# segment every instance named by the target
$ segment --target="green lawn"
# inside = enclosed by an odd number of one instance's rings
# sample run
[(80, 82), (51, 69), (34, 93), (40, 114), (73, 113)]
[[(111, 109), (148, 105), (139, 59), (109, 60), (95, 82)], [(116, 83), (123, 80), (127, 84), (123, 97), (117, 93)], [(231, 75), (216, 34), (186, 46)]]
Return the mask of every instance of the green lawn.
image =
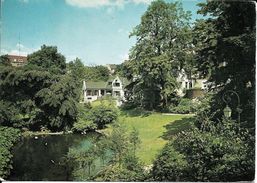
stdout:
[(141, 141), (140, 148), (138, 149), (137, 154), (141, 161), (147, 164), (151, 164), (157, 154), (163, 147), (167, 141), (163, 139), (168, 139), (170, 135), (173, 135), (178, 132), (185, 129), (190, 128), (192, 120), (188, 120), (193, 116), (185, 115), (164, 115), (160, 113), (150, 113), (139, 111), (133, 110), (128, 111), (121, 111), (121, 114), (119, 116), (119, 121), (127, 126), (129, 130), (134, 127), (139, 130), (139, 134)]
[(116, 105), (116, 101), (112, 99), (101, 99), (103, 100), (100, 99), (98, 100), (96, 100), (91, 103), (91, 104), (93, 107), (101, 105), (110, 106), (111, 106), (115, 107)]

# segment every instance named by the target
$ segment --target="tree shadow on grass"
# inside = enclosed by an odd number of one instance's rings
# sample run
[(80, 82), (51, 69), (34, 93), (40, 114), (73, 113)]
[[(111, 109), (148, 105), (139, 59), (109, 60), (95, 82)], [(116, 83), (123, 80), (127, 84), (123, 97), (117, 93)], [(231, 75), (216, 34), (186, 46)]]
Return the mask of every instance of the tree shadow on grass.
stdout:
[(132, 117), (146, 117), (150, 115), (151, 114), (153, 113), (149, 111), (145, 111), (144, 109), (138, 108), (133, 108), (135, 109), (126, 110), (122, 110), (121, 108), (120, 112), (121, 111), (120, 115), (121, 113), (121, 116)]
[(161, 137), (165, 140), (169, 140), (172, 136), (177, 134), (178, 133), (182, 131), (186, 131), (192, 128), (194, 123), (195, 118), (193, 117), (189, 117), (185, 118), (180, 119), (182, 120), (177, 120), (168, 124), (164, 126), (166, 128), (166, 132), (164, 132), (164, 133)]

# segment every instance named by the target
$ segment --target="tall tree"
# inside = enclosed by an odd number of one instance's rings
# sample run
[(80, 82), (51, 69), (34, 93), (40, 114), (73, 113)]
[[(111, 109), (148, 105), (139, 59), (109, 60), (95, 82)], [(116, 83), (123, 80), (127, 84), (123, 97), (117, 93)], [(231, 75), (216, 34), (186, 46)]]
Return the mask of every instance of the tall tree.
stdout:
[(43, 68), (48, 71), (52, 71), (51, 72), (64, 74), (65, 72), (66, 65), (65, 61), (65, 57), (62, 54), (58, 53), (57, 47), (43, 45), (40, 50), (37, 51), (29, 55), (28, 56), (28, 65), (34, 65)]
[(142, 17), (141, 22), (133, 31), (130, 36), (136, 36), (137, 40), (136, 44), (132, 49), (129, 56), (129, 62), (124, 65), (131, 73), (131, 77), (137, 77), (135, 84), (134, 91), (137, 87), (137, 93), (141, 93), (139, 98), (142, 98), (146, 106), (153, 108), (160, 104), (161, 101), (164, 107), (168, 97), (175, 94), (175, 90), (178, 86), (175, 79), (179, 70), (183, 68), (186, 59), (185, 58), (189, 51), (190, 45), (188, 41), (190, 37), (190, 29), (189, 25), (190, 13), (183, 10), (181, 3), (167, 3), (162, 0), (157, 0), (152, 3)]
[[(255, 3), (251, 2), (225, 1), (210, 1), (207, 3), (201, 3), (199, 13), (206, 15), (210, 15), (208, 19), (200, 21), (196, 24), (195, 31), (196, 35), (195, 37), (199, 50), (197, 50), (197, 58), (199, 65), (199, 70), (203, 73), (209, 76), (209, 80), (212, 84), (214, 86), (219, 89), (212, 107), (213, 107), (212, 111), (216, 111), (218, 109), (223, 109), (225, 104), (222, 100), (223, 93), (227, 90), (235, 90), (239, 95), (241, 104), (240, 108), (244, 110), (241, 115), (241, 123), (242, 127), (254, 128), (255, 119), (254, 115), (255, 107), (254, 103), (255, 89), (255, 43), (256, 37), (255, 33), (256, 29)], [(236, 98), (230, 103), (233, 111), (237, 111), (238, 102)], [(236, 117), (238, 112), (234, 112), (232, 117)]]

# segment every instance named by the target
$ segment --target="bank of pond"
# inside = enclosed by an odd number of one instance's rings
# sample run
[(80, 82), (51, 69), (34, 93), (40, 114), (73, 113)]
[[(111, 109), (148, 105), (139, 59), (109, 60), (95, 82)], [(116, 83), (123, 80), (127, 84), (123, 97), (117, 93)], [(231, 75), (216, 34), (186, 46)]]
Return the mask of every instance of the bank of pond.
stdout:
[[(74, 149), (79, 150), (88, 149), (92, 144), (96, 140), (102, 136), (98, 133), (89, 133), (85, 135), (75, 134), (47, 135), (29, 136), (22, 137), (20, 141), (15, 145), (12, 152), (13, 154), (13, 168), (9, 177), (8, 180), (15, 181), (27, 181), (31, 180), (36, 181), (68, 181), (73, 180), (73, 170), (69, 165), (70, 162), (65, 159), (70, 149)], [(99, 158), (94, 161), (94, 171), (99, 170), (103, 166), (102, 162)]]

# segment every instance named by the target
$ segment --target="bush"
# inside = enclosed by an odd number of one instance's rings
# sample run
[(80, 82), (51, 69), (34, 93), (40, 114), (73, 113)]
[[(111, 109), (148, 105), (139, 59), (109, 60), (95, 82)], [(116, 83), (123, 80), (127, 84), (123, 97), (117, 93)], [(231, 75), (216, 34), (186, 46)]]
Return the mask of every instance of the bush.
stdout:
[(16, 142), (20, 135), (19, 130), (12, 128), (4, 127), (0, 127), (0, 177), (3, 178), (7, 177), (10, 173), (10, 169), (12, 168), (12, 157), (11, 150), (15, 142)]
[(117, 119), (118, 115), (116, 109), (115, 111), (112, 107), (108, 107), (103, 105), (104, 106), (97, 106), (91, 109), (90, 112), (89, 116), (89, 120), (91, 120), (96, 124), (98, 129), (102, 129), (103, 128), (108, 124), (113, 122)]
[(97, 125), (92, 121), (88, 120), (79, 119), (78, 122), (74, 123), (74, 125), (72, 129), (72, 131), (79, 132), (81, 132), (86, 133), (84, 132), (89, 131), (96, 130), (97, 129)]
[(114, 122), (117, 118), (118, 117), (117, 112), (116, 110), (112, 109), (112, 107), (104, 106), (96, 106), (91, 108), (91, 109), (86, 106), (87, 107), (81, 106), (79, 107), (79, 111), (78, 118), (77, 122), (74, 123), (72, 130), (76, 132), (80, 132), (91, 131), (104, 128), (107, 124)]
[(183, 132), (173, 139), (175, 140), (166, 145), (154, 163), (152, 174), (153, 178), (157, 181), (212, 181), (249, 181), (254, 179), (254, 153), (249, 144), (254, 140), (249, 139), (250, 135), (247, 131), (241, 131), (239, 133), (234, 121), (224, 121), (219, 125), (208, 128), (211, 131), (202, 131), (196, 128), (188, 132)]
[(125, 102), (120, 106), (121, 110), (128, 110), (136, 108), (138, 105), (133, 102)]
[(163, 149), (154, 162), (152, 171), (150, 172), (151, 176), (154, 181), (179, 181), (179, 178), (183, 176), (184, 176), (183, 171), (187, 165), (187, 163), (184, 156), (178, 152), (174, 150), (172, 143), (168, 143)]
[(196, 110), (196, 103), (194, 102), (190, 99), (182, 98), (178, 104), (177, 106), (172, 105), (169, 107), (169, 111), (173, 113), (185, 114), (190, 113), (194, 113)]

